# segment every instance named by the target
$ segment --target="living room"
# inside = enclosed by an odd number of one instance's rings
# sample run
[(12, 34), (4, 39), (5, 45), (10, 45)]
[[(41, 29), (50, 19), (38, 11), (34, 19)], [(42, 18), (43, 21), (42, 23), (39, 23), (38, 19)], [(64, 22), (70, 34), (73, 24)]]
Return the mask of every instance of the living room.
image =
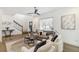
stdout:
[[(78, 28), (79, 22), (78, 24), (79, 20), (78, 22), (79, 17), (77, 16), (79, 16), (78, 11), (79, 13), (79, 8), (77, 7), (0, 7), (0, 16), (1, 14), (0, 18), (2, 19), (2, 24), (1, 22), (2, 28), (1, 27), (2, 33), (2, 37), (1, 41), (4, 47), (1, 51), (3, 50), (7, 52), (64, 52), (62, 51), (67, 52), (79, 52), (79, 42), (78, 38), (79, 38), (78, 34), (78, 30), (79, 26)], [(42, 41), (43, 43), (43, 45), (38, 48), (37, 47)], [(31, 38), (28, 40), (26, 39)], [(32, 39), (32, 41), (29, 40)], [(28, 45), (29, 42), (30, 45)], [(47, 48), (51, 47), (50, 48), (50, 49)], [(53, 37), (53, 41), (52, 39)], [(45, 45), (44, 43), (45, 41)], [(26, 46), (27, 45), (27, 48)]]

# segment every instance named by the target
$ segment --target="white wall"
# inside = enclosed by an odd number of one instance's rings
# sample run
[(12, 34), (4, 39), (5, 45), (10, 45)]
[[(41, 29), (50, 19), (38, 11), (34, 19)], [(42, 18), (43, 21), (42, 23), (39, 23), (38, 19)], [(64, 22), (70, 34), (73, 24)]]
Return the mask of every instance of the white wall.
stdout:
[[(27, 25), (27, 20), (25, 19), (27, 19), (26, 15), (19, 14), (15, 14), (12, 18), (12, 20), (14, 20), (19, 23), (19, 24), (23, 26), (23, 31), (26, 31), (27, 30), (27, 26), (26, 23)], [(13, 25), (15, 25), (14, 23)]]
[(39, 25), (39, 17), (38, 16), (34, 16), (32, 19), (33, 25), (33, 31), (39, 30), (40, 26)]
[[(1, 27), (2, 29), (1, 20), (0, 22), (0, 42), (2, 42), (2, 32), (1, 29), (2, 31)], [(0, 18), (1, 19), (1, 16)]]
[(0, 10), (0, 42), (2, 42), (2, 17), (1, 17), (3, 13), (2, 14), (2, 10)]
[[(42, 15), (41, 18), (52, 17), (53, 15), (54, 19), (54, 27), (60, 34), (61, 32), (62, 38), (63, 40), (68, 42), (68, 41), (72, 43), (72, 41), (78, 42), (79, 45), (79, 8), (62, 8), (60, 9), (59, 9), (55, 11), (49, 12)], [(76, 16), (76, 20), (75, 18), (76, 22), (76, 29), (74, 30), (62, 30), (61, 27), (61, 16), (65, 15), (69, 15), (67, 14), (75, 14)]]
[(0, 23), (0, 42), (2, 42), (2, 33), (1, 29), (2, 25), (1, 27), (1, 21)]

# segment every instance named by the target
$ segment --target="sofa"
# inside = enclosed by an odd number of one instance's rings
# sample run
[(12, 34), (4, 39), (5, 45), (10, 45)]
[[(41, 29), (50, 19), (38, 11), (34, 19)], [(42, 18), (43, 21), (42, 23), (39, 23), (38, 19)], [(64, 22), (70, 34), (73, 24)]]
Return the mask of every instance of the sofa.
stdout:
[[(49, 39), (45, 42), (47, 43), (39, 48), (38, 49), (36, 52), (63, 52), (63, 42), (61, 38), (61, 35), (58, 35), (58, 36), (54, 42), (51, 41), (52, 37), (53, 36), (49, 36)], [(21, 49), (22, 52), (34, 52), (35, 46), (29, 49), (28, 49), (24, 46), (22, 46)]]

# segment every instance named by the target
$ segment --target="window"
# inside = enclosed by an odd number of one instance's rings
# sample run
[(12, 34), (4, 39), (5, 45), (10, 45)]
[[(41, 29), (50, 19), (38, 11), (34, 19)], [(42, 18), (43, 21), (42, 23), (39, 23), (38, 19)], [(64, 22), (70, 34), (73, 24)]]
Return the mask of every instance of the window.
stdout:
[(41, 19), (40, 22), (40, 30), (45, 30), (49, 31), (53, 29), (53, 18), (44, 18), (46, 19)]

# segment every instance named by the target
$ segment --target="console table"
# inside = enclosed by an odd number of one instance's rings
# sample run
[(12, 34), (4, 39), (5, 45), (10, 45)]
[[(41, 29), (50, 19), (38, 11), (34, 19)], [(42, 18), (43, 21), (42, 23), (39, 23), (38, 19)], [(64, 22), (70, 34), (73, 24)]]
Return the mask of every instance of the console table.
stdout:
[(6, 37), (11, 37), (11, 35), (14, 30), (15, 29), (9, 29), (7, 30), (2, 30), (2, 32), (5, 36)]

